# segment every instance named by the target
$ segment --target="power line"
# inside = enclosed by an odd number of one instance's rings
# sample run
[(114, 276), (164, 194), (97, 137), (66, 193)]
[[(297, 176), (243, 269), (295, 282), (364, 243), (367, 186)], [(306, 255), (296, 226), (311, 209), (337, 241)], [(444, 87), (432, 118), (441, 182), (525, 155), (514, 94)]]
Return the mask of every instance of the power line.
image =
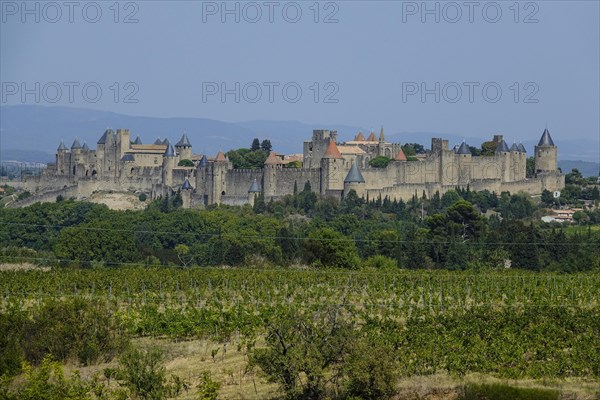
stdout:
[(531, 244), (543, 246), (571, 246), (588, 245), (599, 246), (600, 242), (579, 242), (575, 243), (553, 242), (502, 242), (468, 241), (459, 242), (455, 241), (414, 240), (365, 239), (357, 238), (320, 238), (289, 236), (263, 235), (242, 235), (230, 233), (206, 233), (175, 231), (166, 231), (144, 230), (110, 228), (84, 227), (80, 225), (62, 225), (40, 224), (6, 222), (5, 225), (21, 226), (40, 227), (61, 229), (72, 228), (89, 231), (100, 231), (117, 232), (137, 234), (137, 233), (163, 235), (183, 235), (197, 236), (200, 238), (209, 238), (216, 237), (238, 239), (269, 240), (288, 240), (311, 241), (338, 242), (388, 243), (405, 244), (410, 243), (429, 244), (433, 245), (440, 244), (460, 244), (477, 246), (478, 245), (518, 245)]

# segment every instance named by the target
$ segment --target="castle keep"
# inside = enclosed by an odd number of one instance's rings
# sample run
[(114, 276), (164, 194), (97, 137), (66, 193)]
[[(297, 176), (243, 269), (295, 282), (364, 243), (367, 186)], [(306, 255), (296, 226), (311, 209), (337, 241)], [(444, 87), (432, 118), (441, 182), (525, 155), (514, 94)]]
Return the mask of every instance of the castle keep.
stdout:
[[(447, 140), (436, 138), (431, 139), (431, 147), (423, 156), (406, 158), (399, 143), (387, 143), (383, 129), (377, 137), (372, 131), (368, 137), (359, 132), (352, 141), (338, 142), (336, 131), (314, 130), (310, 141), (304, 142), (303, 154), (294, 158), (271, 152), (262, 169), (237, 170), (221, 150), (215, 157), (193, 154), (191, 142), (186, 134), (173, 146), (168, 140), (157, 139), (153, 144), (143, 144), (138, 136), (133, 142), (128, 129), (106, 130), (97, 143), (95, 151), (76, 139), (69, 150), (62, 141), (56, 153), (56, 162), (48, 165), (45, 173), (38, 178), (27, 182), (28, 189), (34, 193), (33, 199), (50, 201), (58, 194), (79, 198), (86, 197), (97, 191), (128, 191), (143, 192), (154, 199), (181, 190), (185, 208), (202, 207), (213, 204), (241, 205), (254, 202), (255, 195), (262, 193), (267, 201), (293, 193), (295, 187), (302, 188), (308, 181), (313, 191), (325, 196), (341, 197), (353, 189), (360, 197), (371, 198), (410, 199), (413, 195), (431, 197), (437, 191), (442, 193), (457, 187), (468, 187), (477, 191), (486, 189), (497, 193), (523, 191), (533, 195), (539, 194), (545, 189), (556, 191), (564, 187), (564, 176), (557, 169), (557, 148), (546, 128), (534, 150), (535, 177), (526, 178), (526, 150), (522, 144), (513, 144), (510, 148), (501, 135), (493, 136), (496, 147), (495, 154), (488, 156), (473, 156), (466, 142), (451, 149)], [(378, 155), (392, 159), (385, 168), (372, 168), (368, 162)], [(302, 160), (300, 166), (290, 160)]]

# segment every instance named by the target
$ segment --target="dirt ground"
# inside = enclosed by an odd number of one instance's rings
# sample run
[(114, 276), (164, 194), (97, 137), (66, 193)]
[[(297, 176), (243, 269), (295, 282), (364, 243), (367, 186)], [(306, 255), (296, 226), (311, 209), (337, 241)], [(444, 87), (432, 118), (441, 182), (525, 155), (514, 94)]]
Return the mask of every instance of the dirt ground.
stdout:
[(104, 204), (113, 210), (142, 210), (147, 207), (149, 200), (141, 202), (136, 194), (130, 193), (115, 192), (111, 193), (105, 192), (98, 192), (89, 197), (86, 201), (98, 204)]
[(9, 263), (0, 263), (0, 272), (5, 271), (21, 271), (32, 270), (49, 271), (52, 269), (49, 267), (42, 267), (29, 263), (7, 264)]

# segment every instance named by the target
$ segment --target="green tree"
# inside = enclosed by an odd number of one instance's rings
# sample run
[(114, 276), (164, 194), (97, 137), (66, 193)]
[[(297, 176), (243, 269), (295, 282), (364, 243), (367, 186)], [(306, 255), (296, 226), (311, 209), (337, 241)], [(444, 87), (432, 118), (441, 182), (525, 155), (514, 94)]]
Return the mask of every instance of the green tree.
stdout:
[(473, 156), (481, 156), (482, 154), (482, 150), (476, 147), (472, 146), (468, 146), (470, 151)]
[(547, 205), (545, 206), (550, 206), (554, 204), (554, 198), (553, 193), (546, 189), (544, 189), (541, 195), (541, 200), (542, 204)]
[(254, 348), (249, 354), (249, 366), (258, 367), (266, 374), (268, 381), (278, 384), (288, 399), (315, 399), (324, 398), (328, 383), (339, 379), (344, 359), (353, 345), (356, 333), (350, 324), (337, 309), (327, 308), (318, 313), (303, 314), (291, 309), (284, 309), (276, 314), (271, 314), (264, 319), (266, 348)]
[(266, 210), (266, 206), (265, 201), (264, 194), (265, 193), (261, 192), (256, 195), (255, 194), (255, 199), (253, 207), (253, 211), (258, 214), (263, 214)]
[(430, 260), (428, 260), (426, 247), (423, 241), (423, 233), (416, 224), (411, 223), (405, 229), (402, 239), (398, 244), (398, 250), (397, 254), (398, 264), (401, 267), (411, 269), (425, 268), (430, 264)]
[(123, 354), (119, 361), (119, 366), (117, 376), (120, 384), (128, 389), (130, 394), (135, 398), (143, 400), (161, 400), (167, 397), (167, 384), (166, 371), (163, 362), (163, 356), (162, 352), (156, 349), (140, 349), (132, 348)]
[(188, 266), (193, 260), (194, 256), (190, 254), (190, 250), (188, 246), (184, 244), (179, 244), (175, 246), (175, 251), (179, 260), (184, 267)]
[(272, 145), (269, 139), (266, 139), (261, 142), (260, 148), (263, 152), (270, 153), (272, 150)]
[(594, 186), (591, 192), (591, 200), (599, 200), (600, 198), (600, 191), (598, 187), (599, 186)]
[(177, 209), (182, 207), (183, 205), (183, 200), (181, 195), (181, 191), (179, 188), (178, 190), (172, 199), (172, 209)]
[(262, 151), (258, 150), (260, 151), (255, 151), (247, 153), (245, 157), (246, 158), (246, 162), (251, 169), (258, 169), (263, 168), (265, 162), (268, 156), (267, 152)]
[(416, 156), (416, 151), (414, 147), (411, 144), (407, 143), (401, 146), (401, 147), (406, 157)]
[(443, 194), (441, 199), (441, 203), (443, 208), (446, 208), (450, 206), (460, 200), (461, 200), (461, 196), (458, 194), (456, 190), (449, 190)]
[(344, 235), (330, 228), (320, 228), (310, 233), (307, 240), (303, 243), (306, 253), (307, 261), (310, 263), (318, 261), (324, 266), (330, 267), (349, 268), (353, 268), (357, 266), (359, 261), (355, 243)]
[(487, 141), (481, 144), (481, 156), (494, 156), (498, 145), (499, 144), (495, 141)]
[(528, 157), (526, 160), (526, 177), (529, 178), (533, 178), (535, 175), (535, 158), (533, 157)]
[(187, 159), (183, 159), (178, 162), (178, 166), (183, 167), (194, 167), (194, 164), (191, 160)]
[(460, 200), (449, 207), (446, 211), (446, 215), (448, 223), (447, 227), (448, 231), (458, 235), (465, 240), (476, 238), (481, 236), (485, 227), (485, 221), (483, 216), (474, 208), (472, 204), (464, 200)]
[(317, 195), (312, 191), (311, 186), (309, 181), (306, 181), (302, 192), (298, 194), (298, 207), (302, 209), (306, 212), (308, 212), (314, 209), (317, 202)]
[(571, 172), (566, 174), (565, 177), (565, 183), (568, 184), (578, 185), (582, 185), (584, 181), (584, 179), (581, 173), (578, 169), (574, 168)]
[(369, 165), (374, 168), (386, 168), (389, 164), (391, 161), (391, 159), (387, 157), (383, 156), (377, 156), (375, 157), (369, 161)]
[(402, 147), (402, 148), (404, 152), (407, 157), (411, 156), (415, 156), (417, 154), (425, 154), (425, 150), (424, 146), (418, 143), (405, 143)]
[(260, 142), (258, 138), (254, 138), (251, 145), (250, 151), (256, 151), (260, 150)]

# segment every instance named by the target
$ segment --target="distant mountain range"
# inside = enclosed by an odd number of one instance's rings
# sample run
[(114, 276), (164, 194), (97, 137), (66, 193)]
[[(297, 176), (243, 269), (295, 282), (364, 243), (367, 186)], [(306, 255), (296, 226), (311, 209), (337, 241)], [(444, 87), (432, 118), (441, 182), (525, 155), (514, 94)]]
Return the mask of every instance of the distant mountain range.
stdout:
[[(55, 151), (62, 139), (69, 148), (76, 137), (82, 142), (86, 141), (91, 148), (95, 148), (96, 143), (106, 128), (130, 128), (133, 141), (138, 134), (144, 143), (153, 143), (157, 137), (167, 138), (172, 142), (177, 142), (185, 130), (196, 153), (214, 154), (220, 149), (225, 151), (234, 148), (249, 147), (253, 138), (270, 139), (275, 150), (282, 153), (302, 153), (303, 141), (310, 140), (313, 129), (326, 129), (337, 130), (339, 141), (350, 140), (359, 130), (369, 132), (363, 127), (334, 124), (310, 124), (292, 121), (269, 121), (261, 120), (233, 123), (203, 118), (166, 118), (133, 116), (81, 108), (61, 107), (49, 107), (33, 105), (16, 105), (12, 106), (0, 106), (0, 160), (13, 160), (33, 162), (47, 162), (53, 160)], [(598, 175), (598, 142), (591, 140), (578, 140), (571, 142), (559, 143), (559, 157), (563, 170), (570, 171), (570, 165), (577, 165), (583, 174)], [(427, 132), (386, 132), (386, 140), (391, 141), (420, 143), (429, 148), (431, 137), (442, 137), (449, 140), (451, 145), (465, 141), (475, 146), (490, 138), (469, 138), (453, 133)], [(537, 141), (523, 141), (530, 155)], [(579, 161), (561, 161), (579, 159), (588, 163), (577, 164)], [(580, 151), (587, 148), (590, 153)]]

